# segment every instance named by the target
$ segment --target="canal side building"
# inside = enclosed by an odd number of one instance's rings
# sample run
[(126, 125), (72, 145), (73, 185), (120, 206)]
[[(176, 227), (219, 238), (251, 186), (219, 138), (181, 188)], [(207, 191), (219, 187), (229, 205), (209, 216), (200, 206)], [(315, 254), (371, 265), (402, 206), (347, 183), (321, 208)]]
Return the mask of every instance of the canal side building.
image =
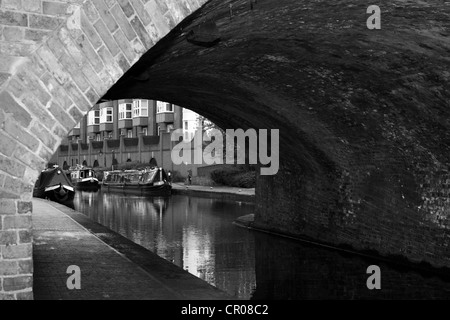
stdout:
[(108, 167), (128, 162), (153, 163), (168, 170), (176, 171), (185, 176), (190, 168), (195, 176), (199, 165), (188, 164), (174, 165), (171, 160), (171, 151), (176, 142), (171, 141), (171, 132), (176, 129), (183, 129), (185, 142), (193, 137), (197, 128), (194, 124), (197, 118), (197, 114), (191, 111), (167, 102), (141, 99), (125, 99), (121, 100), (109, 101), (96, 104), (80, 122), (71, 130), (49, 162), (55, 163), (64, 168), (80, 164), (93, 167)]

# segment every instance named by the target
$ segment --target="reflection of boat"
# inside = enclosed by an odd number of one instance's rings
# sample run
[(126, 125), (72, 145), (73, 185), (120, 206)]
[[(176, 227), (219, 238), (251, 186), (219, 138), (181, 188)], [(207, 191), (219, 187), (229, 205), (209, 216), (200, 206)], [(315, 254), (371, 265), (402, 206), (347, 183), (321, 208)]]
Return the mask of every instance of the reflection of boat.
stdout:
[(92, 190), (97, 191), (100, 186), (99, 182), (96, 176), (95, 171), (91, 168), (84, 167), (80, 167), (75, 169), (70, 170), (70, 177), (72, 182), (77, 189), (86, 190)]
[(58, 167), (49, 168), (42, 171), (35, 185), (33, 192), (33, 197), (43, 198), (47, 198), (53, 201), (65, 204), (67, 202), (72, 201), (75, 195), (74, 187), (62, 169)]
[(147, 168), (142, 170), (124, 170), (104, 171), (103, 188), (104, 191), (119, 191), (121, 192), (139, 195), (162, 196), (167, 196), (171, 194), (172, 187), (169, 182), (165, 171), (162, 168), (155, 167), (151, 168)]

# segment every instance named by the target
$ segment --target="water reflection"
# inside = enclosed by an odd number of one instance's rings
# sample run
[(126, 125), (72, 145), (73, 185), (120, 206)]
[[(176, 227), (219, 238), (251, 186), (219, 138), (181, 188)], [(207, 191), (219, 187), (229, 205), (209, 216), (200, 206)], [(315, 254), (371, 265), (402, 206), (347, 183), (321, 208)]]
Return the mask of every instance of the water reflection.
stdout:
[(254, 239), (251, 233), (244, 229), (236, 227), (232, 223), (238, 216), (253, 212), (254, 205), (244, 203), (238, 204), (233, 202), (174, 195), (168, 198), (151, 198), (99, 192), (98, 193), (78, 192), (74, 201), (76, 210), (84, 213), (94, 220), (179, 266), (196, 276), (221, 289), (239, 298), (249, 299), (255, 284), (254, 247)]
[[(372, 259), (364, 258), (352, 254), (348, 254), (282, 238), (265, 234), (255, 233), (256, 257), (256, 289), (251, 299), (279, 299), (283, 300), (298, 299), (427, 299), (450, 299), (450, 283), (430, 273), (423, 274), (406, 267), (399, 267)], [(366, 272), (368, 265), (378, 265), (381, 270), (381, 290), (368, 290), (366, 283), (368, 276)]]
[[(237, 217), (252, 213), (255, 206), (248, 204), (175, 195), (169, 198), (145, 198), (118, 194), (78, 192), (74, 201), (76, 210), (83, 212), (94, 220), (117, 232), (215, 286), (237, 297), (245, 299), (436, 299), (450, 299), (450, 284), (437, 277), (428, 275), (424, 276), (409, 269), (398, 269), (384, 263), (364, 259), (358, 256), (342, 253), (263, 233), (248, 231), (231, 224)], [(366, 269), (371, 264), (379, 265), (382, 272), (382, 290), (368, 290), (366, 284), (367, 276)]]

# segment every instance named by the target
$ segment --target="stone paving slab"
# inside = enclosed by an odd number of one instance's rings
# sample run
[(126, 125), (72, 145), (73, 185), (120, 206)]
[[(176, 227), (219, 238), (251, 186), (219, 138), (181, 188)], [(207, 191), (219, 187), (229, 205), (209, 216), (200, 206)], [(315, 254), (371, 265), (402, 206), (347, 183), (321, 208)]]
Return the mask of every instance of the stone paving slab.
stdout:
[[(33, 248), (34, 268), (34, 296), (35, 300), (72, 299), (81, 299), (85, 300), (118, 299), (149, 300), (162, 299), (166, 300), (181, 299), (226, 299), (230, 297), (213, 287), (205, 286), (202, 280), (198, 278), (200, 290), (196, 291), (196, 287), (186, 288), (189, 292), (192, 289), (192, 296), (183, 295), (180, 290), (173, 289), (163, 281), (150, 273), (104, 242), (70, 217), (52, 203), (41, 199), (33, 199), (34, 244)], [(66, 274), (67, 268), (73, 264), (81, 268), (81, 290), (71, 290), (67, 288), (66, 282), (70, 274)], [(145, 252), (149, 255), (156, 255), (149, 251)], [(186, 273), (181, 268), (179, 272)]]

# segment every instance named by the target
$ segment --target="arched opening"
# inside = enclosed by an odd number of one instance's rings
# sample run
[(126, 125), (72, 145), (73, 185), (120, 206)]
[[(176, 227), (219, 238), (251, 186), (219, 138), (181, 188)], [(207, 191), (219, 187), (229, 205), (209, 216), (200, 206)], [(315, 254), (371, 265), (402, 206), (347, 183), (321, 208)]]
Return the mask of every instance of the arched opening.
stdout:
[[(230, 9), (217, 0), (211, 0), (205, 8), (206, 16), (197, 12), (152, 48), (154, 37), (141, 32), (122, 47), (113, 44), (110, 34), (99, 40), (92, 22), (109, 15), (98, 16), (93, 9), (81, 26), (63, 23), (57, 24), (61, 31), (49, 32), (44, 41), (10, 48), (7, 60), (12, 67), (5, 67), (0, 98), (4, 107), (0, 117), (5, 124), (1, 129), (1, 153), (10, 158), (13, 164), (2, 167), (3, 194), (16, 215), (31, 214), (30, 196), (31, 183), (55, 149), (55, 145), (92, 105), (101, 99), (109, 100), (131, 98), (155, 99), (190, 108), (224, 128), (237, 129), (280, 129), (280, 170), (276, 176), (260, 176), (257, 181), (255, 227), (295, 236), (317, 239), (328, 244), (375, 250), (385, 255), (401, 255), (416, 261), (425, 261), (437, 266), (449, 266), (448, 231), (444, 228), (449, 210), (446, 186), (449, 158), (449, 110), (448, 76), (441, 69), (448, 64), (441, 43), (446, 43), (443, 23), (448, 16), (430, 21), (413, 12), (391, 17), (391, 26), (398, 27), (408, 19), (417, 29), (397, 28), (398, 33), (390, 33), (388, 28), (376, 31), (379, 37), (361, 23), (361, 10), (355, 6), (344, 6), (338, 10), (347, 20), (335, 19), (335, 11), (311, 3), (314, 14), (298, 16), (298, 1), (284, 0), (283, 19), (279, 19), (279, 5), (272, 1), (260, 1), (253, 13), (248, 5)], [(220, 42), (197, 44), (187, 37), (206, 17), (220, 27)], [(159, 38), (175, 25), (172, 14), (165, 7), (163, 26)], [(178, 13), (185, 17), (203, 1), (191, 1), (189, 9), (184, 0)], [(99, 143), (95, 148), (98, 155), (105, 150), (100, 161), (105, 168), (108, 146)], [(68, 150), (71, 166), (78, 162), (73, 142)], [(445, 4), (434, 1), (432, 10), (446, 14)], [(95, 127), (102, 116), (99, 111), (90, 124)], [(394, 4), (386, 3), (386, 10), (398, 10)], [(113, 18), (107, 28), (116, 28)], [(117, 51), (111, 60), (109, 50)], [(136, 63), (137, 59), (151, 47), (149, 51)], [(105, 113), (105, 123), (112, 114)], [(161, 130), (152, 127), (154, 135)], [(19, 50), (24, 56), (15, 58)], [(104, 95), (108, 88), (117, 81), (115, 85)], [(419, 4), (426, 11), (431, 9)], [(30, 249), (26, 258), (31, 259)]]
[(87, 162), (85, 159), (82, 164), (83, 166), (87, 166)]
[(95, 160), (93, 164), (94, 169), (95, 168), (99, 167), (99, 165), (98, 160)]

